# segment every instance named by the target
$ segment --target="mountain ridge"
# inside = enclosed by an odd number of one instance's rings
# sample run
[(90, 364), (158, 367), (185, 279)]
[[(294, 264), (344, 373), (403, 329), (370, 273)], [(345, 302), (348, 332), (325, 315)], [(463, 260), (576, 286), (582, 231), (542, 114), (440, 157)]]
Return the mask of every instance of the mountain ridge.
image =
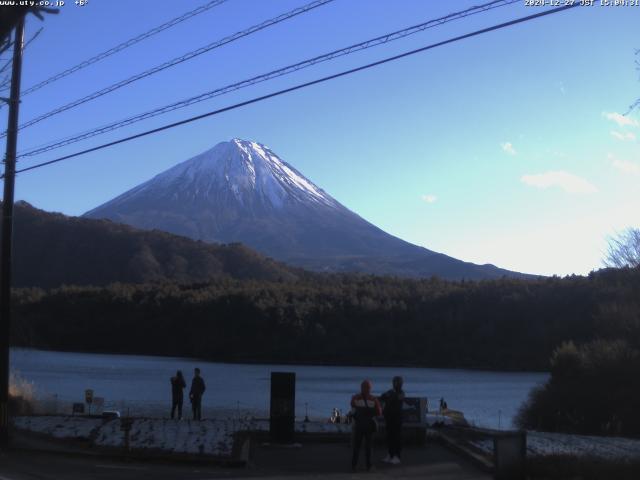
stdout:
[(16, 287), (34, 287), (51, 288), (68, 285), (104, 286), (115, 282), (124, 283), (174, 282), (188, 284), (227, 278), (240, 280), (295, 281), (308, 273), (263, 256), (241, 244), (219, 245), (201, 242), (161, 231), (143, 230), (106, 220), (89, 219), (42, 211), (23, 201), (15, 204), (13, 267), (13, 282)]
[(84, 214), (87, 218), (105, 218), (144, 229), (157, 229), (203, 241), (224, 243), (240, 242), (266, 255), (295, 266), (326, 272), (353, 272), (414, 277), (428, 277), (434, 275), (449, 279), (480, 279), (504, 276), (524, 277), (528, 275), (499, 268), (492, 265), (476, 265), (412, 244), (383, 231), (344, 206), (263, 144), (234, 138), (180, 163)]

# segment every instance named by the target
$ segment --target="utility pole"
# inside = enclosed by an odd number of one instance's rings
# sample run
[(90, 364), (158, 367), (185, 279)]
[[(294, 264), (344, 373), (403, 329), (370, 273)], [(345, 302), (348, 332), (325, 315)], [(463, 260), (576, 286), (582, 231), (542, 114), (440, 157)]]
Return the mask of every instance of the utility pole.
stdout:
[(0, 251), (0, 448), (6, 448), (9, 444), (9, 414), (8, 409), (10, 368), (9, 370), (10, 350), (11, 312), (11, 267), (13, 224), (14, 196), (18, 126), (18, 121), (24, 33), (24, 17), (20, 17), (15, 27), (15, 38), (14, 42), (11, 85), (9, 103), (5, 162), (4, 185), (4, 194), (2, 208), (2, 224)]

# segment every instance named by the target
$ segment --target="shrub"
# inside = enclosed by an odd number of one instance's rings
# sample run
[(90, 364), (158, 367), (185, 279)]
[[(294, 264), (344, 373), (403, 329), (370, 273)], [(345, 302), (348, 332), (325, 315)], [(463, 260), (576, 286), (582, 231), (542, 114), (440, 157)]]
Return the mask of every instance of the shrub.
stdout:
[(640, 434), (640, 413), (636, 407), (640, 402), (640, 386), (637, 381), (640, 370), (640, 353), (622, 340), (597, 340), (578, 347), (571, 342), (564, 343), (553, 352), (551, 359), (551, 377), (545, 385), (533, 390), (516, 417), (516, 424), (522, 428), (585, 434), (620, 434), (635, 435)]

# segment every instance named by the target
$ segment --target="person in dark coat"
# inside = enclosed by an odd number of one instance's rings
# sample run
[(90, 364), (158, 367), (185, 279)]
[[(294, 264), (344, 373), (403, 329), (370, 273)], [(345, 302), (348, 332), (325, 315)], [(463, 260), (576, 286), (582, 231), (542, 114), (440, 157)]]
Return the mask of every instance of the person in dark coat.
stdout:
[(183, 395), (183, 391), (186, 387), (186, 383), (181, 370), (178, 370), (175, 376), (170, 379), (172, 390), (172, 398), (171, 419), (174, 419), (175, 415), (176, 407), (178, 412), (178, 419), (182, 419)]
[(395, 376), (392, 381), (393, 388), (383, 394), (380, 398), (384, 405), (383, 413), (385, 422), (388, 446), (388, 455), (383, 461), (387, 463), (396, 464), (401, 464), (400, 460), (402, 447), (402, 410), (405, 398), (405, 394), (402, 389), (403, 383), (403, 378), (399, 376)]
[(366, 466), (367, 470), (371, 470), (372, 439), (374, 434), (377, 429), (376, 417), (381, 415), (381, 408), (377, 398), (371, 395), (372, 385), (369, 380), (364, 380), (361, 385), (361, 393), (353, 396), (351, 400), (352, 413), (353, 417), (353, 437), (352, 468), (355, 472), (358, 462), (359, 452), (364, 439)]
[(193, 378), (190, 390), (189, 397), (192, 403), (193, 417), (194, 420), (201, 420), (201, 405), (202, 397), (206, 389), (204, 380), (200, 375), (200, 369), (195, 367), (194, 374), (194, 378)]

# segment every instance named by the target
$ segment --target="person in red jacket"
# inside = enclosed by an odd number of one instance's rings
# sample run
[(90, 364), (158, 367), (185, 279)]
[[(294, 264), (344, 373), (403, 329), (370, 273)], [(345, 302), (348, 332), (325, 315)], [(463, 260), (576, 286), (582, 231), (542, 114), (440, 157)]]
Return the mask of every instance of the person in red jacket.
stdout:
[(352, 470), (356, 470), (358, 462), (359, 452), (364, 439), (365, 451), (366, 466), (367, 470), (371, 470), (372, 438), (374, 433), (377, 429), (377, 425), (375, 418), (382, 414), (381, 406), (377, 398), (371, 394), (372, 384), (369, 380), (364, 380), (361, 385), (361, 393), (353, 396), (351, 400), (352, 413), (354, 422), (353, 433)]

